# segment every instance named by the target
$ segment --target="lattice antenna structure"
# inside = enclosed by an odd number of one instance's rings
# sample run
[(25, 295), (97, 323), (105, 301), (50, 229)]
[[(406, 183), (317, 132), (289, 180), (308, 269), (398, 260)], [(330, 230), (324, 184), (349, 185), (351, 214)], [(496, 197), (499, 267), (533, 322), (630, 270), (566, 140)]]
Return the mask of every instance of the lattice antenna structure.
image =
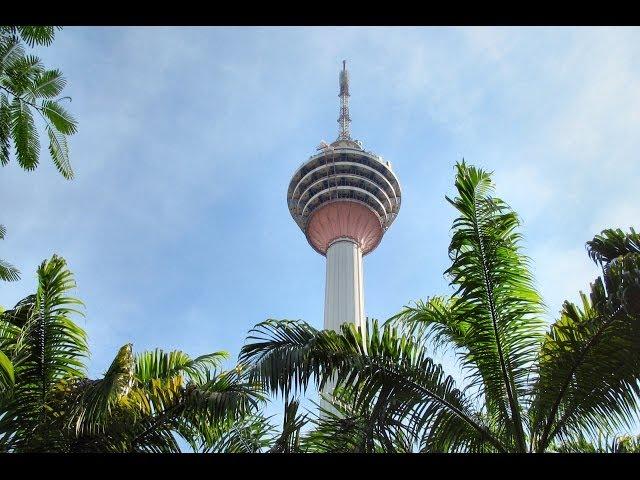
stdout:
[(343, 60), (343, 68), (339, 75), (339, 83), (340, 91), (339, 95), (340, 99), (340, 114), (338, 119), (339, 129), (339, 133), (337, 141), (344, 140), (351, 140), (350, 127), (351, 119), (349, 113), (349, 76), (348, 71), (346, 68), (346, 60)]

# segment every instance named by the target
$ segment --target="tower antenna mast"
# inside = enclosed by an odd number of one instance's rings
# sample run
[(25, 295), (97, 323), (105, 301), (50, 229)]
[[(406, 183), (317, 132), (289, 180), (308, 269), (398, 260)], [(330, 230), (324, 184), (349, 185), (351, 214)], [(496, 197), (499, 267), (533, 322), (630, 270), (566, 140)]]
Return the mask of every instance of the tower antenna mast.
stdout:
[(339, 78), (340, 94), (339, 92), (340, 102), (340, 114), (338, 119), (339, 131), (338, 141), (343, 140), (351, 140), (350, 127), (351, 119), (349, 113), (349, 75), (346, 66), (346, 60), (343, 60), (343, 69), (340, 73)]

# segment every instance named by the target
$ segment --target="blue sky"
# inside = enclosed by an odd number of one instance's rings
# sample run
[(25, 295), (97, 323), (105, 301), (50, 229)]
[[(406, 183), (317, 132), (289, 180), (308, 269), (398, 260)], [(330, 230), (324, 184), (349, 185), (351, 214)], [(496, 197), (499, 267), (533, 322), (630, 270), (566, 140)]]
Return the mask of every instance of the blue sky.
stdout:
[(236, 357), (250, 327), (267, 318), (305, 319), (318, 328), (323, 324), (324, 258), (312, 250), (287, 211), (286, 190), (291, 175), (322, 140), (331, 141), (337, 136), (337, 78), (342, 59), (347, 59), (351, 75), (352, 133), (365, 147), (391, 161), (403, 187), (402, 209), (378, 249), (364, 259), (366, 315), (384, 320), (415, 299), (450, 292), (442, 273), (448, 265), (447, 249), (454, 212), (443, 196), (453, 194), (454, 163), (464, 157), (468, 162), (494, 171), (498, 194), (522, 215), (525, 252), (532, 257), (537, 283), (547, 303), (549, 321), (555, 317), (565, 297), (574, 300), (599, 273), (587, 256), (583, 244), (604, 227), (640, 227), (638, 195), (640, 135), (640, 30), (636, 28), (203, 28), (66, 28), (57, 34), (53, 46), (37, 50), (47, 66), (61, 68), (69, 82), (65, 93), (73, 98), (69, 108), (79, 121), (79, 132), (69, 140), (76, 180), (66, 182), (55, 170), (45, 150), (38, 170), (25, 173), (14, 163), (1, 169), (0, 220), (8, 229), (0, 256), (22, 269), (22, 281), (1, 285), (0, 304), (8, 308), (34, 289), (36, 265), (56, 252), (66, 258), (78, 282), (77, 294), (86, 304), (86, 319), (80, 321), (90, 336), (90, 375), (102, 375), (120, 346), (131, 341), (137, 351), (154, 348), (181, 349), (193, 355), (224, 349)]

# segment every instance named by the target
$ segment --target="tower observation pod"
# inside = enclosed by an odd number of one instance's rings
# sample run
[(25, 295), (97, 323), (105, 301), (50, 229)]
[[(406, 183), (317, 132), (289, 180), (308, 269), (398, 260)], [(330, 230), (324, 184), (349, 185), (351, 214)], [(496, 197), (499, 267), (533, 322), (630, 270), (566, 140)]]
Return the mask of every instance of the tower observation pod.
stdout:
[(339, 75), (340, 114), (338, 119), (339, 137), (331, 144), (321, 143), (317, 154), (312, 156), (296, 170), (289, 184), (287, 195), (288, 206), (291, 214), (313, 248), (326, 258), (326, 272), (324, 322), (324, 329), (340, 331), (340, 325), (348, 322), (363, 327), (365, 320), (363, 278), (363, 258), (377, 247), (386, 231), (396, 218), (401, 204), (401, 191), (399, 182), (392, 169), (391, 164), (375, 154), (364, 149), (361, 142), (353, 139), (350, 132), (349, 97), (349, 76), (345, 61)]

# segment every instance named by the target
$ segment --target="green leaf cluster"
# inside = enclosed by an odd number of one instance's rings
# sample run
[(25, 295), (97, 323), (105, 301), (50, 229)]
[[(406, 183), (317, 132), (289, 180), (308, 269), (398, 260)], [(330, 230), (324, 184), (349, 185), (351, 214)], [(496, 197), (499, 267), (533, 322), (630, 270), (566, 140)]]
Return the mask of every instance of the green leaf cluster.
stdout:
[(24, 169), (30, 171), (35, 169), (39, 162), (41, 144), (40, 137), (36, 124), (36, 117), (42, 121), (47, 136), (49, 153), (58, 171), (67, 179), (71, 179), (75, 176), (69, 160), (69, 149), (66, 137), (77, 132), (77, 122), (69, 112), (63, 107), (62, 102), (70, 97), (60, 97), (67, 82), (59, 69), (46, 69), (38, 57), (26, 52), (25, 46), (50, 45), (54, 37), (55, 27), (39, 26), (0, 26), (0, 165), (6, 165), (10, 162), (12, 147), (18, 164)]
[(177, 438), (182, 438), (194, 451), (212, 449), (233, 425), (255, 414), (265, 398), (262, 389), (248, 378), (248, 373), (240, 367), (227, 371), (221, 369), (221, 362), (228, 357), (223, 351), (192, 358), (182, 351), (155, 350), (134, 354), (131, 343), (121, 347), (102, 379), (87, 378), (85, 362), (89, 354), (85, 331), (72, 319), (81, 314), (81, 301), (69, 295), (76, 285), (63, 259), (55, 255), (37, 269), (37, 292), (21, 300), (13, 309), (0, 312), (0, 452), (180, 452)]

